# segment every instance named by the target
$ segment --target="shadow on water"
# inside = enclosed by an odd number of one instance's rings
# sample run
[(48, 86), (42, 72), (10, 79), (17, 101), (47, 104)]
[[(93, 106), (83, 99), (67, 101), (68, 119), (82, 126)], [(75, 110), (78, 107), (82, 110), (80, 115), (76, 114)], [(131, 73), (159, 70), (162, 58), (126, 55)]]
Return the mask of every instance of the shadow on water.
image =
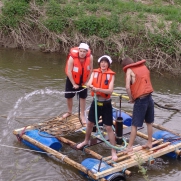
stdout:
[[(24, 150), (17, 149), (19, 148), (27, 149), (27, 147), (17, 141), (15, 137), (12, 133), (14, 129), (29, 125), (59, 115), (63, 112), (66, 112), (66, 101), (64, 97), (65, 75), (64, 71), (66, 55), (54, 54), (49, 54), (33, 51), (27, 51), (8, 49), (0, 49), (0, 105), (1, 115), (0, 119), (1, 123), (0, 141), (1, 145), (0, 150), (0, 159), (3, 166), (0, 170), (0, 180), (4, 181), (11, 180), (55, 180), (59, 181), (74, 180), (84, 180), (77, 170), (54, 158), (41, 154), (34, 153)], [(181, 95), (180, 90), (181, 79), (177, 79), (170, 77), (161, 77), (153, 73), (151, 73), (154, 90), (153, 97), (154, 101), (164, 106), (168, 106), (181, 110)], [(166, 181), (173, 180), (175, 181), (180, 179), (181, 172), (180, 161), (171, 159), (166, 157), (162, 157), (157, 160), (156, 164), (148, 168), (148, 174), (150, 179), (156, 181), (161, 180)], [(180, 133), (181, 123), (181, 113), (170, 110), (163, 109), (155, 106), (155, 123), (160, 124), (177, 132)], [(116, 76), (114, 92), (124, 94), (126, 94), (124, 79), (124, 73), (122, 72), (121, 67), (118, 63), (113, 63), (112, 68), (116, 73)], [(62, 152), (74, 156), (79, 161), (85, 157), (79, 153), (70, 149), (64, 145)], [(144, 180), (136, 167), (130, 169), (134, 175), (127, 180), (143, 181)], [(128, 103), (127, 100), (122, 100), (122, 109), (132, 113), (133, 105)], [(97, 146), (95, 149), (99, 153), (103, 154), (111, 151), (106, 147)], [(73, 112), (78, 112), (78, 101), (75, 96), (74, 101), (74, 107)], [(81, 141), (85, 135), (81, 134), (74, 137), (76, 141)], [(113, 102), (118, 103), (120, 98), (113, 96)], [(86, 103), (90, 105), (92, 98), (88, 96)], [(8, 145), (15, 148), (2, 147), (2, 145)], [(97, 66), (96, 59), (94, 63), (95, 69)], [(142, 131), (146, 133), (146, 128)]]

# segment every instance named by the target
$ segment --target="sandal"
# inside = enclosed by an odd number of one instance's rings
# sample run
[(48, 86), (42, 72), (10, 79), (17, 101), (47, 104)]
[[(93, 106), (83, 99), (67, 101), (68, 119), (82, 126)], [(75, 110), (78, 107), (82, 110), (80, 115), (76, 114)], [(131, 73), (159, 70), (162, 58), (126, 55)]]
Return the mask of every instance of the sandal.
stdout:
[(71, 116), (72, 114), (69, 112), (65, 113), (62, 117), (62, 118), (66, 118)]

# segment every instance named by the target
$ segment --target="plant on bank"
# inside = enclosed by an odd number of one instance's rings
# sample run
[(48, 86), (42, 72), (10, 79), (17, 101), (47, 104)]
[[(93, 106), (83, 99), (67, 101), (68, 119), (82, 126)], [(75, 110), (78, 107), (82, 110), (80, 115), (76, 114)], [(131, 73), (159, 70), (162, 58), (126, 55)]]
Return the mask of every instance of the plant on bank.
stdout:
[(19, 23), (20, 23), (24, 16), (29, 13), (29, 4), (30, 0), (9, 0), (4, 2), (4, 7), (2, 8), (2, 12), (3, 16), (0, 17), (0, 23), (1, 27), (5, 26), (15, 28), (17, 28)]

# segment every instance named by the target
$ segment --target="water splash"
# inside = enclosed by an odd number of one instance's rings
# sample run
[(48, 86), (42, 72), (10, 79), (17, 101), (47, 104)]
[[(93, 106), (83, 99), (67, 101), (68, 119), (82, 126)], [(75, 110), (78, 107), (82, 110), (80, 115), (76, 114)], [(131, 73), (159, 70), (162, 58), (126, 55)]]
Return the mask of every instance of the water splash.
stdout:
[(33, 91), (33, 92), (26, 94), (22, 97), (18, 99), (14, 106), (14, 107), (9, 113), (7, 119), (9, 125), (10, 123), (10, 121), (14, 120), (16, 117), (21, 115), (22, 114), (21, 110), (25, 107), (23, 107), (23, 103), (27, 102), (28, 101), (33, 97), (39, 95), (43, 96), (46, 95), (55, 96), (56, 94), (56, 98), (58, 94), (58, 98), (62, 98), (59, 96), (63, 94), (66, 93), (62, 91), (52, 90), (47, 88), (43, 90), (43, 89)]

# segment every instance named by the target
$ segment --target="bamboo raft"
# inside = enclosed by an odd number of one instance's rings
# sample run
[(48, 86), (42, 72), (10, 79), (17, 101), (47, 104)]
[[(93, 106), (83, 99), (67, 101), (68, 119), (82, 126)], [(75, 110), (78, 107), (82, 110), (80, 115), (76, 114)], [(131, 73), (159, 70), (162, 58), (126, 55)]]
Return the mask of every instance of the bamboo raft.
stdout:
[[(98, 180), (105, 181), (104, 177), (110, 174), (123, 171), (126, 175), (130, 175), (130, 171), (128, 169), (134, 166), (137, 166), (139, 157), (141, 157), (141, 162), (148, 162), (149, 164), (153, 164), (155, 158), (159, 157), (168, 153), (173, 152), (180, 156), (181, 154), (181, 143), (173, 145), (169, 142), (163, 142), (163, 139), (152, 139), (153, 143), (153, 148), (149, 149), (143, 149), (142, 146), (135, 146), (132, 152), (125, 154), (121, 151), (117, 153), (118, 159), (116, 162), (112, 162), (111, 156), (104, 157), (87, 147), (82, 150), (86, 153), (97, 159), (101, 160), (113, 167), (101, 172), (94, 173), (79, 163), (71, 159), (67, 156), (49, 147), (48, 147), (24, 134), (23, 135), (24, 131), (36, 129), (41, 127), (42, 131), (46, 131), (47, 132), (51, 131), (59, 141), (63, 143), (71, 146), (70, 148), (72, 149), (72, 145), (75, 145), (76, 143), (68, 139), (63, 136), (59, 136), (62, 134), (57, 134), (63, 130), (71, 130), (74, 132), (81, 131), (83, 132), (82, 126), (77, 115), (72, 115), (65, 120), (60, 117), (55, 118), (47, 122), (39, 123), (35, 125), (31, 125), (26, 127), (13, 130), (13, 134), (21, 137), (21, 139), (25, 140), (45, 151), (53, 155), (57, 158), (72, 166), (86, 174), (94, 180)], [(148, 139), (147, 135), (138, 131), (136, 135), (144, 139)], [(130, 127), (124, 126), (123, 133), (127, 134), (130, 133)], [(159, 129), (170, 131), (164, 127), (154, 124), (152, 125)], [(101, 142), (97, 136), (97, 143)], [(91, 140), (96, 139), (94, 134)], [(90, 140), (90, 145), (93, 145)], [(63, 122), (64, 124), (60, 124)], [(43, 129), (42, 127), (43, 124)]]

